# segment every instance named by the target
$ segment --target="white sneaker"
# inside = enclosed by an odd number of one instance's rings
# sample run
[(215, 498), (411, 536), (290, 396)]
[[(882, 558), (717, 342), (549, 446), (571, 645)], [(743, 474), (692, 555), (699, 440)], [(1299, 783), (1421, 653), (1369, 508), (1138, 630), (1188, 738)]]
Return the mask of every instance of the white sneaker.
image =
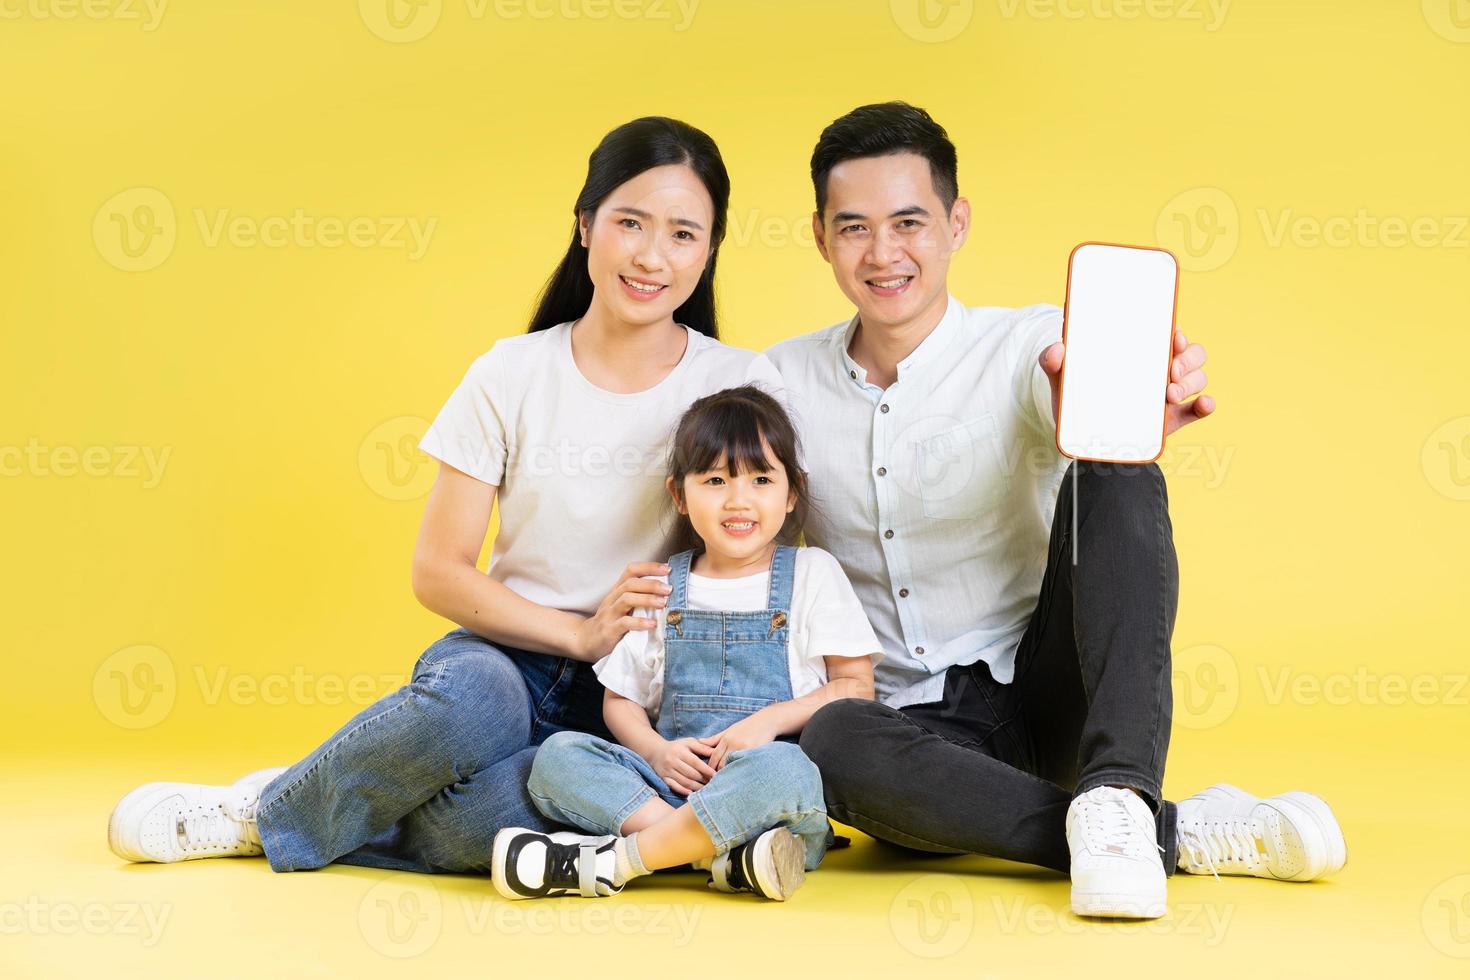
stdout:
[(1066, 832), (1071, 855), (1071, 907), (1076, 915), (1144, 919), (1166, 915), (1166, 875), (1160, 855), (1155, 817), (1147, 803), (1131, 791), (1103, 785), (1074, 798), (1066, 817)]
[(1241, 875), (1292, 881), (1309, 881), (1339, 872), (1347, 861), (1345, 837), (1328, 803), (1313, 794), (1297, 791), (1262, 799), (1229, 784), (1218, 784), (1178, 803), (1179, 869), (1194, 874)]
[(783, 826), (772, 829), (710, 860), (710, 887), (723, 892), (748, 891), (765, 898), (784, 902), (804, 883), (806, 850), (803, 842)]
[(507, 828), (499, 831), (495, 837), (492, 855), (492, 881), (500, 895), (512, 900), (573, 895), (588, 897), (603, 897), (620, 892), (621, 886), (614, 885), (616, 867), (615, 836), (595, 836), (566, 832), (544, 833), (522, 828)]
[(114, 854), (126, 861), (169, 863), (200, 858), (257, 856), (263, 853), (255, 819), (255, 809), (261, 790), (287, 767), (279, 767), (252, 772), (229, 786), (160, 782), (144, 784), (120, 799), (109, 818), (108, 843)]

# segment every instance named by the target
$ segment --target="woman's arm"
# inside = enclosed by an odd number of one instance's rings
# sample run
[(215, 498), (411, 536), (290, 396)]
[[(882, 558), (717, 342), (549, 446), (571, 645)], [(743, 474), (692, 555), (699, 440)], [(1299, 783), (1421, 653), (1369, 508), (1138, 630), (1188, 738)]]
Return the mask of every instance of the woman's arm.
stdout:
[(490, 640), (523, 649), (593, 662), (606, 654), (628, 629), (652, 629), (653, 619), (632, 617), (633, 608), (662, 606), (667, 589), (663, 584), (643, 577), (668, 570), (659, 563), (630, 564), (623, 577), (591, 618), (536, 604), (479, 571), (476, 565), (484, 542), (498, 488), (442, 463), (426, 505), (413, 560), (412, 584), (415, 596), (424, 607)]

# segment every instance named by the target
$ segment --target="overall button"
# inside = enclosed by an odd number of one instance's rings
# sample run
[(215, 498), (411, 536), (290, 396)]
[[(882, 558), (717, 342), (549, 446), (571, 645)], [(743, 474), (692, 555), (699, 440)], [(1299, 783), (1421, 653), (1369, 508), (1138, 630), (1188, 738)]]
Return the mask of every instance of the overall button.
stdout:
[(668, 612), (666, 619), (666, 621), (669, 625), (678, 626), (682, 619), (682, 613), (678, 610), (673, 610)]
[(771, 629), (779, 629), (787, 625), (788, 619), (786, 612), (778, 611), (771, 617)]

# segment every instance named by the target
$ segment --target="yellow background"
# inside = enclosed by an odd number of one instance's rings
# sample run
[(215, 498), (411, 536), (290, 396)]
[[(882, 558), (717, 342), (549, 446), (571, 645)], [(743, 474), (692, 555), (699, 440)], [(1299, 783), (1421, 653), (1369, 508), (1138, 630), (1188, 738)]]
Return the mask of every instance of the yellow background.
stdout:
[[(8, 973), (255, 975), (471, 970), (499, 975), (952, 975), (968, 977), (1127, 972), (1463, 975), (1470, 952), (1470, 852), (1464, 836), (1470, 449), (1467, 355), (1470, 5), (1463, 0), (1236, 0), (1223, 8), (1192, 0), (852, 0), (818, 3), (645, 0), (428, 0), (319, 3), (174, 0), (156, 21), (140, 0), (0, 0), (0, 262), (3, 633), (0, 954)], [(406, 673), (420, 650), (449, 626), (413, 602), (408, 563), (430, 465), (405, 449), (480, 352), (521, 329), (534, 295), (566, 243), (587, 154), (607, 129), (638, 114), (669, 113), (706, 129), (721, 145), (735, 185), (720, 285), (726, 341), (758, 348), (849, 314), (808, 234), (810, 148), (823, 125), (852, 106), (895, 97), (927, 107), (950, 131), (977, 222), (950, 284), (970, 306), (1061, 302), (1068, 249), (1085, 238), (1171, 246), (1181, 255), (1180, 325), (1206, 348), (1218, 416), (1175, 437), (1165, 458), (1183, 580), (1175, 647), (1179, 706), (1167, 791), (1177, 797), (1224, 778), (1263, 793), (1306, 787), (1327, 796), (1344, 821), (1351, 861), (1338, 880), (1310, 885), (1173, 878), (1173, 917), (1143, 928), (1072, 920), (1062, 877), (977, 858), (905, 863), (860, 839), (784, 907), (705, 895), (692, 875), (639, 886), (610, 903), (547, 902), (539, 912), (490, 901), (488, 881), (343, 869), (275, 877), (260, 860), (123, 868), (106, 849), (102, 826), (114, 799), (143, 779), (230, 780), (249, 767), (291, 762)], [(313, 219), (368, 220), (371, 243), (330, 247), (308, 237), (273, 246), (209, 234), (222, 214), (251, 229), (299, 211)], [(436, 223), (421, 257), (376, 238), (398, 217)], [(138, 257), (122, 252), (118, 219), (162, 231)]]

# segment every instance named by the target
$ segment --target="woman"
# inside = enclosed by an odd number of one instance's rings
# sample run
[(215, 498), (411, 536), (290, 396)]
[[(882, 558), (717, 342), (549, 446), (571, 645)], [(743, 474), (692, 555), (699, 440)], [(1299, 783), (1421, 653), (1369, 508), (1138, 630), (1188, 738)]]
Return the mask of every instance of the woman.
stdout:
[[(717, 147), (705, 133), (672, 119), (648, 116), (616, 128), (592, 152), (569, 248), (545, 287), (527, 334), (499, 342), (473, 364), (419, 445), (442, 463), (428, 500), (414, 557), (413, 592), (426, 607), (461, 625), (423, 652), (407, 685), (365, 709), (303, 760), (286, 769), (261, 770), (225, 787), (177, 783), (148, 783), (122, 798), (109, 821), (109, 843), (118, 857), (137, 862), (264, 854), (275, 871), (315, 868), (334, 861), (403, 870), (489, 873), (494, 835), (503, 826), (551, 829), (524, 791), (536, 745), (558, 730), (578, 730), (609, 737), (601, 719), (601, 687), (590, 668), (628, 631), (653, 625), (632, 611), (664, 606), (668, 587), (642, 576), (666, 573), (668, 566), (629, 558), (671, 554), (671, 527), (662, 520), (663, 468), (673, 423), (695, 399), (747, 381), (779, 387), (779, 375), (764, 357), (717, 342), (714, 283), (719, 246), (725, 233), (730, 182)], [(475, 566), (497, 496), (502, 517), (487, 576)]]

